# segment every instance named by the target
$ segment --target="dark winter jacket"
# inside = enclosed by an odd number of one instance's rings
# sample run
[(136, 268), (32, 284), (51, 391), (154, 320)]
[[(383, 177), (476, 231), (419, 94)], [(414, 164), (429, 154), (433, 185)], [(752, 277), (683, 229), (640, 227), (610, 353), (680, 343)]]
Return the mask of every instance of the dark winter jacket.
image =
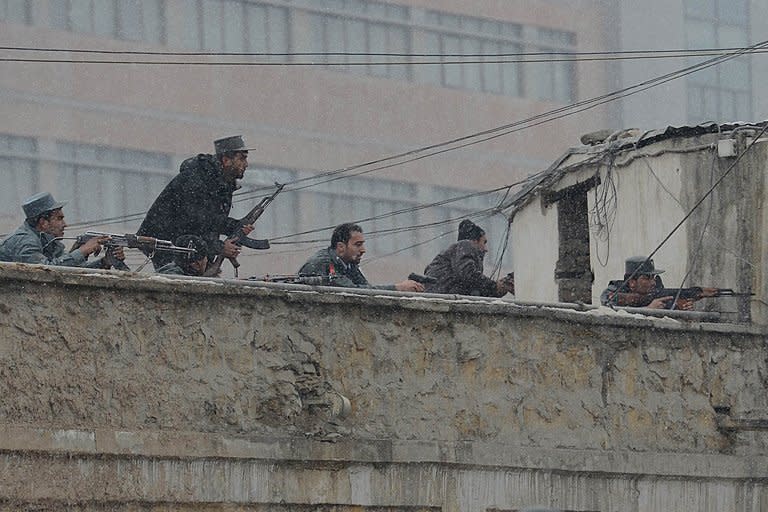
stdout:
[(351, 288), (371, 288), (391, 290), (395, 289), (394, 285), (370, 285), (365, 277), (360, 270), (358, 265), (353, 263), (346, 263), (338, 257), (333, 247), (328, 247), (317, 252), (301, 267), (298, 273), (301, 275), (321, 275), (330, 277), (330, 285)]
[(495, 297), (499, 296), (496, 282), (483, 274), (483, 261), (485, 253), (468, 240), (463, 240), (453, 244), (435, 257), (431, 263), (425, 268), (424, 274), (435, 278), (438, 282), (425, 285), (425, 291), (433, 293), (468, 295)]
[[(232, 196), (237, 187), (226, 182), (223, 177), (220, 163), (214, 155), (201, 154), (184, 161), (180, 167), (180, 171), (163, 190), (152, 205), (138, 231), (138, 235), (145, 235), (173, 242), (177, 237), (187, 234), (198, 235), (206, 241), (209, 247), (209, 261), (221, 252), (220, 234), (229, 235), (237, 229), (239, 221), (228, 216), (232, 205)], [(156, 269), (172, 261), (174, 255), (158, 251), (153, 258), (153, 263)]]

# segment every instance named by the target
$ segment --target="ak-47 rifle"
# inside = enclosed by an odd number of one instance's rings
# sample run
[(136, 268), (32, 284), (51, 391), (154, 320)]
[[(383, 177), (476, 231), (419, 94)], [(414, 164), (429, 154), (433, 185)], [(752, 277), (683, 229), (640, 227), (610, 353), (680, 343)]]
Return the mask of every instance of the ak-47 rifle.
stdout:
[[(119, 270), (131, 270), (123, 261), (115, 259), (111, 255), (111, 250), (117, 247), (136, 249), (140, 250), (151, 257), (156, 251), (178, 254), (194, 255), (196, 251), (192, 248), (175, 246), (171, 241), (163, 240), (148, 236), (144, 236), (133, 234), (119, 234), (93, 231), (89, 231), (74, 238), (75, 241), (72, 248), (74, 250), (93, 238), (102, 238), (107, 237), (101, 245), (106, 249), (107, 253), (106, 257), (110, 259), (110, 264)], [(60, 237), (59, 239), (67, 239), (70, 237)]]
[[(268, 240), (258, 240), (249, 238), (243, 230), (243, 226), (254, 224), (264, 212), (267, 207), (283, 189), (285, 185), (275, 182), (276, 189), (272, 195), (265, 197), (245, 216), (241, 219), (237, 228), (227, 239), (235, 244), (244, 246), (253, 249), (269, 249), (270, 245)], [(220, 272), (225, 257), (219, 253), (203, 275), (208, 276), (217, 276)], [(234, 269), (234, 277), (238, 278), (238, 269), (240, 265), (235, 257), (228, 258)]]
[(251, 281), (271, 282), (295, 284), (302, 284), (316, 286), (329, 286), (334, 278), (334, 276), (326, 276), (318, 274), (266, 274), (261, 276), (254, 276), (247, 279)]
[[(705, 297), (702, 287), (697, 287), (679, 288), (656, 288), (652, 293), (652, 300), (657, 298), (668, 297), (673, 297), (665, 301), (665, 307), (671, 309), (673, 301), (681, 299), (691, 300), (695, 301)], [(755, 293), (747, 292), (736, 292), (732, 289), (728, 288), (716, 288), (714, 294), (705, 296), (707, 297), (722, 297), (729, 296), (733, 297), (746, 296), (751, 296)]]
[(695, 301), (707, 297), (742, 297), (753, 296), (755, 293), (747, 292), (736, 292), (732, 289), (728, 288), (715, 288), (714, 294), (709, 295), (705, 295), (702, 287), (697, 287), (679, 288), (656, 288), (646, 294), (641, 294), (633, 292), (617, 292), (610, 296), (611, 303), (624, 306), (639, 307), (646, 307), (657, 298), (670, 297), (672, 298), (664, 300), (666, 309), (671, 309), (676, 300), (691, 300)]

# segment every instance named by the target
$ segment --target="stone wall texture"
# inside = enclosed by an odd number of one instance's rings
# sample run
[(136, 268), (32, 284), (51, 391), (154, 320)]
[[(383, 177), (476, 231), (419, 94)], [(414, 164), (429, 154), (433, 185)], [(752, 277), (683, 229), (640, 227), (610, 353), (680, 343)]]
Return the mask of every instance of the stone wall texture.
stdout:
[[(574, 511), (768, 511), (768, 433), (761, 429), (768, 417), (768, 352), (764, 329), (654, 318), (592, 309), (581, 311), (488, 300), (455, 300), (426, 296), (212, 280), (176, 279), (0, 264), (0, 510), (157, 511), (392, 511), (397, 510), (514, 511), (538, 508)], [(352, 410), (344, 414), (342, 395), (350, 400)]]

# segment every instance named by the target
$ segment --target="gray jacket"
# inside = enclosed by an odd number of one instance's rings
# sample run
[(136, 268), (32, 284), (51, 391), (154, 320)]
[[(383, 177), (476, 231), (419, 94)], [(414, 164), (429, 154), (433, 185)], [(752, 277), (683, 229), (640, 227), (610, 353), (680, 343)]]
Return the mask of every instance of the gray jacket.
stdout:
[(337, 256), (335, 250), (331, 247), (317, 251), (301, 268), (298, 273), (301, 275), (318, 275), (330, 277), (330, 285), (335, 286), (353, 288), (370, 288), (390, 290), (395, 290), (394, 285), (370, 285), (357, 264), (344, 262)]
[(435, 278), (438, 282), (425, 285), (425, 291), (432, 293), (453, 294), (498, 297), (497, 282), (483, 274), (483, 261), (485, 253), (468, 240), (463, 240), (453, 244), (436, 256), (433, 260), (425, 269), (424, 275)]
[(0, 261), (29, 263), (62, 266), (102, 268), (101, 260), (89, 262), (79, 249), (66, 254), (64, 245), (50, 234), (39, 232), (25, 222), (13, 233), (0, 242)]

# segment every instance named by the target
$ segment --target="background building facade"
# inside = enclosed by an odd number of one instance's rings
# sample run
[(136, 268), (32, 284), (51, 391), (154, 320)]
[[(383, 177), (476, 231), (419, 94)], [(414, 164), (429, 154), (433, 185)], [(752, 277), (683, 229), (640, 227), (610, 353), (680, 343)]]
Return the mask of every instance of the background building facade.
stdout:
[[(69, 201), (65, 211), (73, 234), (89, 229), (132, 233), (156, 195), (177, 171), (180, 160), (199, 152), (211, 152), (213, 139), (242, 132), (252, 149), (243, 189), (237, 194), (234, 215), (243, 215), (275, 181), (290, 183), (259, 222), (257, 235), (276, 241), (270, 251), (242, 255), (243, 274), (294, 272), (309, 254), (326, 244), (333, 224), (359, 219), (369, 237), (366, 272), (373, 282), (391, 281), (423, 268), (438, 250), (454, 239), (459, 218), (470, 215), (488, 230), (493, 245), (487, 266), (503, 255), (505, 267), (512, 262), (504, 250), (506, 219), (492, 210), (504, 197), (504, 190), (449, 202), (453, 198), (510, 185), (546, 167), (584, 132), (639, 123), (662, 124), (680, 119), (703, 118), (695, 108), (708, 112), (710, 87), (719, 90), (717, 116), (755, 116), (762, 110), (752, 91), (721, 73), (713, 84), (680, 80), (656, 96), (639, 95), (535, 126), (513, 124), (611, 91), (654, 74), (657, 66), (682, 67), (680, 59), (641, 61), (575, 61), (552, 53), (702, 45), (708, 17), (680, 2), (664, 3), (665, 22), (678, 23), (659, 37), (647, 37), (658, 23), (624, 2), (563, 1), (487, 2), (440, 1), (306, 0), (0, 0), (0, 43), (3, 47), (0, 78), (0, 169), (4, 182), (0, 207), (0, 232), (10, 232), (20, 221), (20, 199), (42, 189)], [(757, 30), (731, 12), (713, 44), (734, 45)], [(387, 158), (454, 139), (457, 143), (407, 157)], [(491, 132), (484, 142), (463, 137), (508, 125), (507, 135)], [(759, 69), (748, 58), (739, 71), (755, 82)], [(348, 172), (310, 179), (326, 172), (349, 168)], [(99, 60), (103, 63), (49, 62)], [(81, 53), (87, 49), (114, 53)]]

